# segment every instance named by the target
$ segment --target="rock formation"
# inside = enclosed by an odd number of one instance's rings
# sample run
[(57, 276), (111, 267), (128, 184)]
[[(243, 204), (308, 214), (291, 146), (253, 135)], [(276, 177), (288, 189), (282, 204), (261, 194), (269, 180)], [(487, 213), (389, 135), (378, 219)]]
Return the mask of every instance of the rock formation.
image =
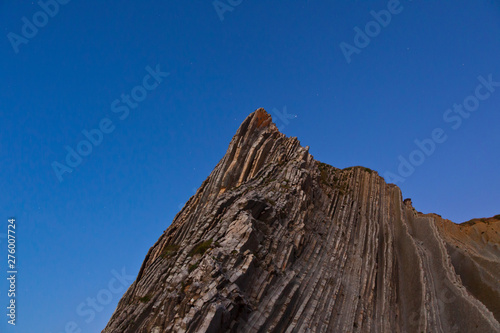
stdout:
[(339, 169), (315, 160), (296, 138), (289, 138), (279, 132), (268, 113), (261, 108), (247, 117), (233, 138), (225, 155), (199, 189), (176, 216), (173, 222), (148, 252), (136, 280), (123, 296), (103, 333), (218, 332), (500, 332), (500, 217), (472, 221), (458, 225), (437, 215), (417, 213), (409, 199), (403, 201), (400, 189), (393, 184), (387, 184), (375, 171), (361, 167)]

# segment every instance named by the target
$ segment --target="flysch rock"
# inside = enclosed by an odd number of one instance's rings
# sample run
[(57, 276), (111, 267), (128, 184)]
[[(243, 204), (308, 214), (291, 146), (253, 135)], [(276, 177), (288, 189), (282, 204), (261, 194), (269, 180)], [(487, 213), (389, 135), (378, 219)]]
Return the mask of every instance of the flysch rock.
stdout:
[(339, 169), (315, 160), (296, 138), (289, 138), (280, 133), (266, 110), (258, 109), (247, 117), (233, 138), (225, 155), (195, 194), (175, 217), (173, 222), (148, 252), (136, 279), (121, 299), (103, 333), (218, 332), (500, 332), (500, 217), (472, 221), (458, 225), (435, 214), (423, 214), (414, 209), (410, 200), (403, 200), (400, 188), (388, 183), (374, 171), (361, 167)]

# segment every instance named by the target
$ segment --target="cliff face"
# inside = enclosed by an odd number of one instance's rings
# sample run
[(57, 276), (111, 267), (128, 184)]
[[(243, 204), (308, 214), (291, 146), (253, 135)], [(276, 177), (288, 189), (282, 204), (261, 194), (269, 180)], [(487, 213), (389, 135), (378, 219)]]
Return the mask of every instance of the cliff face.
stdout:
[(288, 138), (279, 132), (267, 112), (260, 108), (245, 120), (233, 138), (226, 154), (194, 195), (177, 215), (171, 225), (148, 252), (136, 280), (124, 295), (104, 332), (150, 333), (173, 332), (500, 332), (500, 219), (491, 219), (457, 225), (434, 214), (424, 215), (416, 211), (409, 200), (403, 201), (400, 189), (369, 169), (357, 167), (342, 170), (316, 161), (296, 138)]

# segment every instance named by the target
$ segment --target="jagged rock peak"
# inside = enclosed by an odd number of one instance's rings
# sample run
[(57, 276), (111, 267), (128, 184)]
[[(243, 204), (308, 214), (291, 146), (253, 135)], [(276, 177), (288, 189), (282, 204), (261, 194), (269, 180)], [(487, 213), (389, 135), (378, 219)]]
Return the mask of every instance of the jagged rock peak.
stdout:
[(250, 114), (240, 126), (240, 127), (236, 134), (242, 136), (247, 132), (252, 133), (250, 132), (266, 129), (273, 131), (278, 131), (277, 127), (272, 121), (272, 117), (264, 108), (259, 108)]
[(198, 190), (148, 252), (136, 280), (123, 296), (103, 333), (223, 332), (500, 332), (500, 219), (492, 218), (458, 225), (435, 214), (421, 214), (414, 208), (410, 199), (403, 200), (400, 189), (393, 184), (387, 184), (376, 172), (364, 167), (339, 169), (315, 160), (296, 138), (289, 138), (280, 133), (265, 110), (259, 109), (246, 118), (230, 142), (227, 152)]
[(279, 163), (291, 157), (298, 152), (302, 153), (306, 159), (308, 148), (301, 147), (297, 138), (287, 138), (284, 134), (280, 133), (276, 126), (272, 121), (272, 116), (261, 107), (248, 116), (243, 122), (232, 139), (226, 154), (219, 163), (212, 174), (216, 180), (213, 184), (213, 192), (219, 194), (225, 192), (229, 188), (238, 186), (252, 178), (260, 171), (262, 166), (271, 163)]

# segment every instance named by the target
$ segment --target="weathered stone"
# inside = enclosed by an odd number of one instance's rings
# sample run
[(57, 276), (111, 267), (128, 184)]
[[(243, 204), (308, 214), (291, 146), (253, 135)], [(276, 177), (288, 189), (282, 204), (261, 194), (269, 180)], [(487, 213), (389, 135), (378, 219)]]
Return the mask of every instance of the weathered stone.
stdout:
[[(199, 189), (176, 216), (172, 224), (149, 251), (136, 279), (122, 298), (103, 333), (120, 332), (368, 332), (500, 332), (500, 219), (490, 218), (457, 225), (434, 214), (421, 214), (414, 209), (410, 200), (403, 201), (399, 187), (384, 181), (376, 172), (360, 167), (341, 170), (316, 161), (296, 138), (288, 138), (279, 132), (267, 112), (259, 108), (244, 121), (229, 145), (228, 151)], [(152, 298), (144, 302), (146, 294)]]

